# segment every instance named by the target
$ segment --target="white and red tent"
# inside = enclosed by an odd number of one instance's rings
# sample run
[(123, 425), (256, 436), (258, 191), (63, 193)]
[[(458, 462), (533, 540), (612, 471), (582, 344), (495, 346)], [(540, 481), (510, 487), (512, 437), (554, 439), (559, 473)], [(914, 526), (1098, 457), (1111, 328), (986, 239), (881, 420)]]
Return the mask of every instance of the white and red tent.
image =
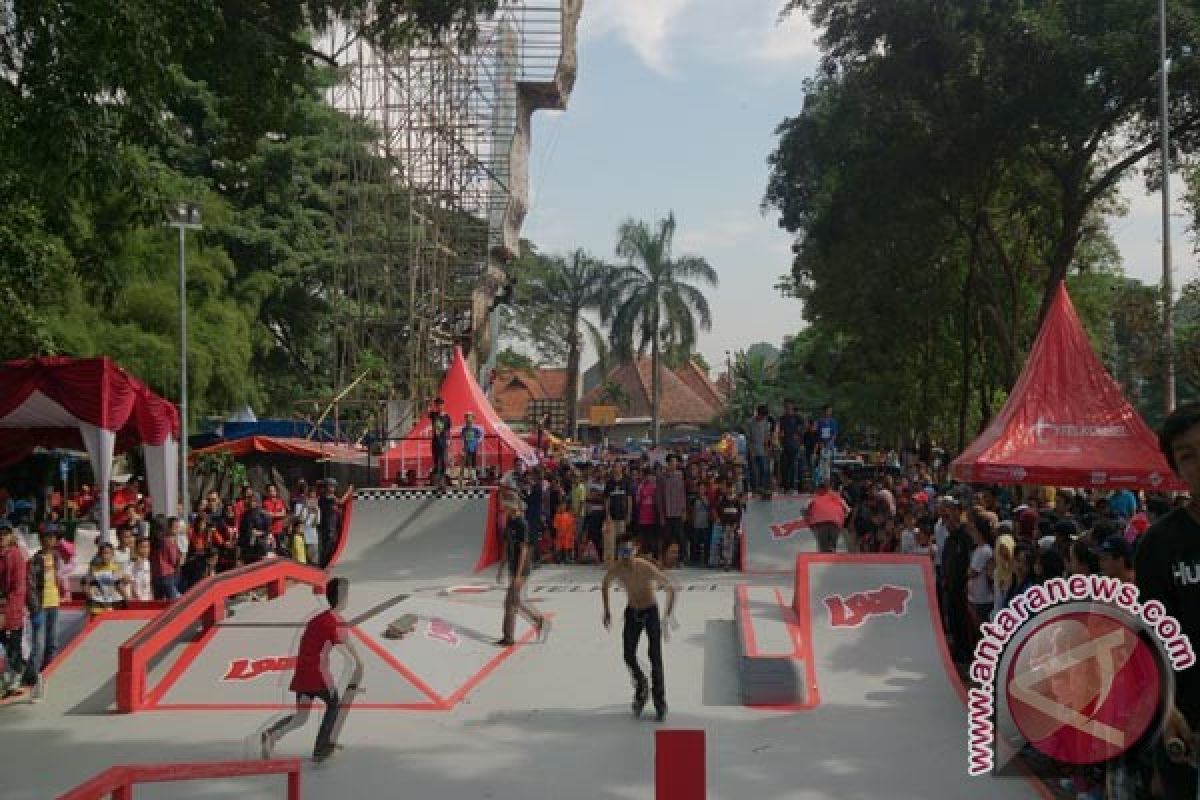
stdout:
[[(484, 438), (479, 451), (479, 467), (484, 468), (495, 466), (503, 470), (511, 469), (517, 458), (533, 466), (539, 461), (535, 449), (518, 436), (497, 414), (472, 374), (460, 349), (456, 347), (451, 364), (442, 382), (439, 394), (445, 402), (444, 411), (452, 418), (451, 455), (456, 456), (461, 450), (460, 436), (466, 412), (473, 412), (475, 424), (484, 430)], [(387, 449), (381, 459), (381, 482), (388, 482), (403, 475), (408, 469), (415, 469), (421, 478), (427, 474), (432, 465), (431, 424), (429, 416), (421, 416), (404, 439)]]
[(148, 488), (155, 508), (169, 514), (175, 509), (178, 495), (178, 453), (179, 415), (174, 405), (159, 396), (107, 357), (81, 359), (50, 357), (0, 363), (0, 467), (17, 462), (38, 446), (86, 449), (101, 495), (101, 531), (108, 531), (110, 506), (109, 489), (114, 455), (139, 444), (144, 450)]
[(966, 482), (1031, 484), (1072, 487), (1183, 489), (1158, 448), (1156, 437), (1127, 399), (1096, 355), (1062, 283), (1007, 403), (987, 428), (952, 464), (953, 476)]

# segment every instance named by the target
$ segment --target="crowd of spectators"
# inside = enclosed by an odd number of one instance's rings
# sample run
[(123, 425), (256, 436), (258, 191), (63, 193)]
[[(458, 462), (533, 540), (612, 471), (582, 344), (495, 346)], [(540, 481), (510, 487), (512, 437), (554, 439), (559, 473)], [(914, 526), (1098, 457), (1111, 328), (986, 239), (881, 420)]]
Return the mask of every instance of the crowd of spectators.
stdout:
[[(342, 508), (354, 487), (339, 494), (332, 480), (311, 487), (300, 480), (287, 501), (277, 486), (267, 485), (261, 496), (248, 485), (229, 503), (213, 490), (205, 494), (200, 508), (186, 519), (155, 514), (150, 501), (135, 478), (111, 492), (113, 529), (98, 533), (76, 532), (80, 516), (94, 516), (97, 497), (87, 485), (69, 498), (49, 489), (40, 500), (30, 497), (28, 509), (4, 491), (0, 500), (9, 516), (0, 517), (0, 644), (6, 668), (0, 677), (0, 695), (12, 695), (29, 686), (37, 700), (45, 689), (40, 676), (57, 651), (57, 625), (60, 608), (78, 602), (91, 617), (142, 604), (173, 601), (195, 584), (217, 573), (270, 558), (289, 558), (302, 563), (324, 566), (336, 548)], [(84, 565), (77, 559), (77, 536), (94, 536), (95, 555)], [(78, 573), (78, 592), (69, 579)]]
[[(665, 451), (653, 459), (647, 454), (632, 460), (618, 458), (592, 463), (573, 464), (565, 461), (545, 467), (526, 468), (520, 461), (501, 481), (514, 492), (519, 502), (508, 505), (507, 514), (523, 514), (533, 548), (535, 564), (610, 563), (615, 557), (615, 542), (626, 534), (634, 537), (640, 553), (669, 568), (689, 566), (731, 569), (739, 563), (742, 518), (746, 501), (743, 466), (712, 453), (684, 453), (680, 449)], [(500, 530), (506, 523), (502, 514)]]

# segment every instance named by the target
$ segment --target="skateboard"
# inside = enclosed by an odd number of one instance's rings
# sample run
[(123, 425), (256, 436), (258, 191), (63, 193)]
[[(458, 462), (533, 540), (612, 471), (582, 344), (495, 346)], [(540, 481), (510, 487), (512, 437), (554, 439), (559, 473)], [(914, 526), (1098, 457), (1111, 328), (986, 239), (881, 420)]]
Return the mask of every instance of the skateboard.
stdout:
[(415, 631), (418, 620), (417, 615), (409, 613), (401, 616), (389, 624), (383, 634), (384, 638), (391, 639), (402, 639), (407, 635)]

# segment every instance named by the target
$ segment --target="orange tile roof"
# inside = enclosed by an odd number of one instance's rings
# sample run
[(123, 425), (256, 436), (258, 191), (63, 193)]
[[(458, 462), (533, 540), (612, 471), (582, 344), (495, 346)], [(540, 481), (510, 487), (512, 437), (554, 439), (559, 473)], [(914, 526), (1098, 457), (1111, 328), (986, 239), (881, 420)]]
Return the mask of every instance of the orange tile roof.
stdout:
[(530, 402), (534, 400), (544, 400), (565, 399), (567, 380), (567, 370), (560, 368), (551, 368), (530, 370), (508, 369), (498, 368), (495, 372), (491, 398), (493, 406), (500, 417), (507, 422), (521, 421), (526, 419)]
[[(695, 376), (686, 379), (660, 364), (660, 422), (667, 425), (680, 424), (704, 425), (720, 413), (724, 403), (716, 399), (711, 399), (709, 390), (700, 388)], [(618, 366), (606, 377), (605, 381), (582, 398), (580, 402), (581, 416), (585, 416), (590, 406), (603, 404), (600, 399), (605, 383), (614, 383), (623, 389), (627, 399), (620, 407), (620, 416), (631, 417), (651, 416), (652, 376), (651, 358), (642, 357)], [(698, 378), (708, 381), (701, 371)], [(715, 388), (710, 394), (716, 395)]]

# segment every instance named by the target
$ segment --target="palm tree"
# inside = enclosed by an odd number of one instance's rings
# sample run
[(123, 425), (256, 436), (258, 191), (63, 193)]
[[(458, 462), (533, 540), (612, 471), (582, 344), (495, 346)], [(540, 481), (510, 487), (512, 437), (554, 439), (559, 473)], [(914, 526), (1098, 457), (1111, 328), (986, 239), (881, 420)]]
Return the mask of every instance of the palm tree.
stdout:
[(635, 351), (641, 356), (650, 347), (652, 373), (651, 406), (654, 443), (659, 441), (660, 352), (664, 346), (690, 351), (695, 346), (698, 330), (711, 331), (711, 314), (706, 295), (691, 282), (699, 282), (715, 288), (718, 284), (718, 274), (705, 259), (697, 256), (673, 257), (672, 242), (677, 227), (673, 212), (652, 228), (644, 222), (629, 219), (619, 227), (616, 254), (628, 261), (628, 265), (617, 269), (606, 315), (611, 321), (613, 348), (621, 359), (632, 359)]
[(593, 338), (600, 336), (594, 324), (583, 315), (587, 311), (600, 312), (606, 306), (609, 288), (613, 278), (613, 267), (578, 249), (569, 258), (551, 257), (543, 259), (546, 268), (529, 288), (535, 304), (548, 311), (546, 321), (553, 331), (542, 332), (556, 334), (550, 338), (566, 344), (567, 378), (566, 396), (567, 436), (574, 437), (576, 428), (578, 408), (578, 392), (583, 341), (580, 329), (581, 324)]

